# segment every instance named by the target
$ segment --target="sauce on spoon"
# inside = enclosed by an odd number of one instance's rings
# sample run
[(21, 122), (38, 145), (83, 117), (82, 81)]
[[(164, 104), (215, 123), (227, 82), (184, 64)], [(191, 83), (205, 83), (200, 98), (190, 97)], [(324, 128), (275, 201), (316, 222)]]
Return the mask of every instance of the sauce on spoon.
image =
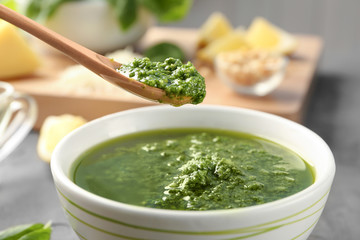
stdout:
[(168, 58), (163, 62), (152, 62), (147, 58), (140, 59), (136, 59), (129, 64), (122, 65), (118, 70), (121, 74), (136, 80), (149, 86), (164, 90), (167, 97), (177, 99), (184, 99), (184, 101), (190, 100), (192, 104), (198, 104), (202, 102), (206, 94), (204, 77), (200, 75), (191, 62), (184, 64), (178, 59), (172, 58)]

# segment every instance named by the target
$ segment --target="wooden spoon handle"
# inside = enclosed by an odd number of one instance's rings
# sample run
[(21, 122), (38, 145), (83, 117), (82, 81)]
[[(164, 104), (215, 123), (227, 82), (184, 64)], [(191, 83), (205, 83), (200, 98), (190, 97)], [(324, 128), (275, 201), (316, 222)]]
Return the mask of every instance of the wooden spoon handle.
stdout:
[(36, 22), (31, 19), (20, 14), (0, 4), (0, 18), (20, 28), (50, 45), (55, 48), (59, 50), (80, 64), (84, 66), (94, 72), (100, 75), (106, 75), (111, 76), (115, 74), (118, 75), (114, 69), (119, 67), (122, 65), (84, 47), (72, 41), (49, 29)]

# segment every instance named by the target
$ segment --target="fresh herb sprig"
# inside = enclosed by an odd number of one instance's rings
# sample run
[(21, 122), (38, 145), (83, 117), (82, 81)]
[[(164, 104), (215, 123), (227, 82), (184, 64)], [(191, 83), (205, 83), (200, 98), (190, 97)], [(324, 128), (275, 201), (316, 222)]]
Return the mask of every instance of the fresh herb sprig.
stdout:
[(0, 240), (50, 240), (51, 234), (51, 224), (50, 222), (46, 224), (45, 225), (41, 223), (29, 224), (20, 225), (12, 227), (11, 227), (0, 232)]

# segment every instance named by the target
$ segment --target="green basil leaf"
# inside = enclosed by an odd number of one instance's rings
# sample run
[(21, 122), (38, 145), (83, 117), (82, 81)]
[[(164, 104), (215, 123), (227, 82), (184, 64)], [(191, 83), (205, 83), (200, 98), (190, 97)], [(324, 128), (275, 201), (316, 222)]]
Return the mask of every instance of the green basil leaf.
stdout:
[(25, 15), (33, 19), (36, 19), (40, 15), (42, 3), (42, 0), (31, 0), (33, 1), (29, 1), (27, 6), (26, 7), (25, 11)]
[(21, 237), (27, 234), (36, 230), (41, 229), (45, 226), (44, 225), (40, 223), (35, 223), (37, 224), (29, 224), (21, 225), (9, 228), (1, 232), (0, 233), (0, 240), (17, 240)]
[[(177, 21), (182, 19), (185, 17), (192, 5), (193, 0), (102, 0), (108, 2), (115, 12), (116, 18), (122, 30), (127, 30), (136, 22), (138, 15), (138, 7), (144, 7), (157, 17), (159, 21), (166, 22)], [(67, 2), (83, 1), (81, 0), (29, 0), (25, 12), (28, 17), (39, 20), (45, 20), (52, 17), (61, 5)], [(11, 2), (15, 0), (7, 0)]]
[(185, 55), (181, 48), (174, 44), (166, 42), (162, 42), (154, 45), (148, 48), (144, 51), (144, 56), (148, 57), (151, 61), (156, 62), (162, 62), (166, 59), (170, 57), (176, 58), (181, 60), (183, 62), (186, 60)]
[(63, 4), (69, 2), (73, 2), (80, 1), (82, 0), (57, 0), (47, 1), (49, 0), (45, 1), (49, 3), (49, 4), (45, 10), (47, 11), (46, 17), (47, 16), (49, 18), (53, 16), (57, 9)]
[(186, 16), (192, 5), (192, 0), (139, 0), (140, 3), (157, 17), (160, 21), (165, 22), (177, 21), (182, 19)]
[(46, 225), (45, 227), (34, 231), (22, 236), (17, 240), (50, 240), (51, 234), (51, 229), (50, 225)]
[[(25, 13), (28, 17), (39, 20), (44, 20), (51, 18), (62, 4), (69, 2), (83, 1), (81, 0), (29, 0)], [(126, 30), (130, 28), (132, 24), (136, 21), (137, 15), (137, 0), (102, 0), (107, 2), (113, 9), (117, 18), (120, 27), (124, 30)]]
[(54, 14), (58, 9), (61, 5), (67, 2), (71, 2), (82, 1), (80, 0), (29, 0), (25, 10), (25, 15), (33, 19), (41, 19), (39, 20), (47, 19), (54, 15)]
[(137, 18), (137, 1), (135, 0), (120, 0), (122, 1), (116, 0), (107, 0), (108, 2), (115, 12), (118, 22), (122, 30), (127, 30), (133, 25)]

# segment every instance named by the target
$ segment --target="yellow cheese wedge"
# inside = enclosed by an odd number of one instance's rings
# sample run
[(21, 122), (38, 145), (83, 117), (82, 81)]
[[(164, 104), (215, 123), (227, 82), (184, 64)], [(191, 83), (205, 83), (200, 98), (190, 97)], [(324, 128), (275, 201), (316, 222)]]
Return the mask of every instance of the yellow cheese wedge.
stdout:
[(210, 43), (205, 47), (201, 49), (197, 52), (197, 57), (201, 60), (207, 62), (212, 63), (215, 58), (219, 53), (224, 52), (236, 50), (245, 50), (249, 48), (249, 46), (242, 31), (243, 30), (236, 30), (232, 32), (231, 32), (226, 35), (219, 38), (215, 40)]
[(200, 48), (204, 47), (210, 43), (211, 42), (228, 34), (233, 31), (233, 29), (230, 23), (227, 18), (223, 14), (219, 12), (216, 12), (211, 15), (201, 27), (199, 31), (198, 42), (198, 48)]
[(39, 67), (40, 63), (39, 57), (37, 56), (28, 44), (17, 28), (10, 24), (0, 19), (0, 79), (5, 79), (17, 77), (30, 74), (36, 70)]
[(246, 38), (252, 48), (265, 50), (273, 52), (280, 54), (290, 54), (296, 50), (297, 44), (295, 37), (283, 30), (272, 24), (265, 19), (260, 17), (255, 18), (249, 27), (246, 34)]

